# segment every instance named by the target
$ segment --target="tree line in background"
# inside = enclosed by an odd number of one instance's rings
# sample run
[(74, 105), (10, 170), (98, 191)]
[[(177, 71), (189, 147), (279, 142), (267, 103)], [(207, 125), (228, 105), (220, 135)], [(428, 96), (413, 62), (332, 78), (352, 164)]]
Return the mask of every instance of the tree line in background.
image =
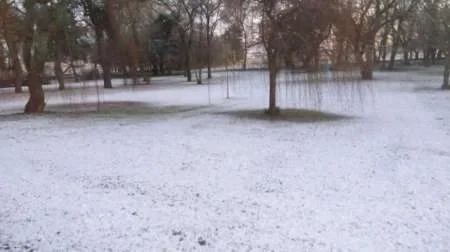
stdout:
[[(0, 65), (1, 81), (14, 83), (15, 92), (21, 92), (24, 82), (28, 87), (30, 96), (25, 108), (26, 113), (43, 112), (45, 105), (44, 92), (42, 86), (46, 78), (44, 69), (51, 63), (53, 73), (61, 90), (65, 89), (65, 82), (68, 72), (77, 81), (84, 79), (103, 78), (104, 88), (112, 88), (111, 79), (115, 76), (131, 78), (134, 84), (150, 82), (150, 76), (177, 73), (185, 74), (187, 80), (202, 84), (206, 68), (206, 78), (212, 78), (212, 68), (238, 64), (245, 70), (249, 65), (250, 51), (261, 52), (260, 63), (269, 70), (270, 104), (268, 112), (277, 114), (276, 99), (276, 76), (281, 68), (301, 69), (307, 72), (319, 72), (324, 66), (341, 71), (351, 68), (359, 68), (362, 79), (372, 80), (374, 67), (393, 69), (400, 55), (406, 65), (420, 59), (425, 66), (445, 62), (444, 80), (442, 88), (449, 89), (450, 43), (450, 4), (445, 0), (217, 0), (0, 0)], [(90, 63), (94, 67), (88, 68), (79, 67)]]

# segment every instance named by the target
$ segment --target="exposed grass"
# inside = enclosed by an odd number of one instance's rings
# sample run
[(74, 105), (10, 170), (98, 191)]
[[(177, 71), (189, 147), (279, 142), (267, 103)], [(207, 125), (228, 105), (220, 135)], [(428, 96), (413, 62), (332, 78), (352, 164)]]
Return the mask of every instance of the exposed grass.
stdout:
[(268, 121), (280, 121), (302, 123), (324, 122), (331, 121), (347, 120), (354, 119), (354, 117), (324, 112), (314, 110), (298, 109), (282, 109), (279, 114), (275, 115), (270, 115), (266, 113), (262, 110), (254, 109), (252, 110), (237, 110), (217, 112), (216, 114), (227, 115), (235, 117), (242, 119), (259, 120)]
[(101, 103), (91, 102), (68, 104), (48, 105), (44, 113), (33, 115), (28, 115), (20, 113), (5, 115), (0, 115), (0, 121), (19, 121), (17, 120), (32, 118), (36, 116), (41, 116), (51, 118), (76, 118), (91, 117), (112, 118), (117, 119), (131, 117), (140, 117), (145, 118), (146, 116), (165, 115), (169, 115), (183, 113), (193, 111), (204, 108), (206, 106), (164, 106), (142, 102), (122, 101), (116, 101), (112, 102), (105, 102)]
[(417, 87), (413, 89), (416, 92), (442, 92), (446, 90), (442, 89), (439, 85), (434, 86), (436, 87), (427, 86), (421, 87)]

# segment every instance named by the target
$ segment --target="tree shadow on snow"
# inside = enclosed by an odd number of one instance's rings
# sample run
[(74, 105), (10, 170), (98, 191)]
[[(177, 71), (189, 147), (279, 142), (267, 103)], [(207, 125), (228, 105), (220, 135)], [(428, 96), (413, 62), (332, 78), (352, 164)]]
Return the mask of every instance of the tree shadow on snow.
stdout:
[(0, 121), (17, 121), (22, 119), (33, 118), (36, 116), (62, 118), (77, 118), (90, 117), (113, 118), (117, 119), (131, 117), (140, 117), (144, 118), (150, 116), (168, 115), (188, 112), (197, 110), (206, 107), (204, 106), (167, 106), (142, 102), (124, 101), (111, 101), (109, 102), (103, 102), (99, 103), (95, 102), (89, 102), (66, 104), (50, 104), (46, 106), (45, 112), (41, 114), (31, 115), (20, 113), (0, 115)]
[(434, 86), (429, 86), (417, 87), (413, 89), (413, 91), (418, 92), (443, 92), (447, 91), (443, 89), (438, 85)]
[(350, 116), (318, 111), (314, 110), (298, 109), (282, 109), (279, 115), (269, 115), (263, 111), (258, 109), (250, 109), (248, 110), (237, 110), (217, 112), (216, 114), (225, 115), (236, 117), (241, 119), (245, 119), (266, 121), (277, 122), (277, 121), (284, 122), (306, 123), (323, 122), (335, 121), (348, 120), (355, 119), (355, 117)]

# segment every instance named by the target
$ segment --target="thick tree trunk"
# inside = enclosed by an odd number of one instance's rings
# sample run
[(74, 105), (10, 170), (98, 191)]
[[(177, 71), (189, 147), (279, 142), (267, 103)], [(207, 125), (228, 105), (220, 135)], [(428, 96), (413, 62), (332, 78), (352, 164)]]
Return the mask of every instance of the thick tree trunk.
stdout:
[(364, 54), (359, 56), (359, 60), (361, 72), (361, 78), (364, 80), (372, 80), (373, 78), (373, 44), (369, 45), (367, 45)]
[(370, 66), (366, 63), (365, 63), (362, 68), (361, 71), (361, 76), (363, 80), (372, 80), (373, 78), (373, 71)]
[(202, 70), (201, 66), (198, 70), (197, 74), (196, 72), (197, 83), (198, 85), (202, 85), (203, 84), (202, 79)]
[(242, 68), (243, 70), (247, 70), (247, 52), (244, 48), (244, 52), (243, 59)]
[(45, 99), (43, 90), (42, 85), (42, 81), (40, 75), (38, 71), (31, 71), (28, 75), (27, 81), (29, 93), (30, 95), (24, 111), (26, 113), (41, 113), (44, 111), (45, 105)]

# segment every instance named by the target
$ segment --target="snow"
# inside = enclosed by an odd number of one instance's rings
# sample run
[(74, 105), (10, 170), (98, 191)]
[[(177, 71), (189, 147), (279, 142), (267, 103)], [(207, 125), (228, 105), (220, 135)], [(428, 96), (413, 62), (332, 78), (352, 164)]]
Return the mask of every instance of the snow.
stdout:
[[(152, 86), (121, 87), (111, 90), (96, 89), (94, 83), (87, 83), (85, 89), (74, 88), (61, 94), (48, 89), (48, 109), (54, 112), (39, 116), (14, 115), (22, 109), (26, 96), (1, 93), (0, 140), (0, 250), (25, 251), (313, 251), (449, 251), (450, 242), (450, 93), (432, 89), (441, 85), (440, 75), (430, 70), (419, 69), (415, 71), (376, 74), (377, 79), (361, 91), (362, 97), (338, 102), (331, 91), (324, 91), (321, 110), (348, 116), (337, 119), (331, 116), (320, 121), (276, 121), (236, 116), (236, 110), (263, 109), (266, 105), (265, 76), (257, 73), (242, 73), (228, 76), (231, 98), (226, 100), (226, 76), (222, 74), (208, 85), (186, 84), (181, 77), (155, 78)], [(298, 98), (287, 95), (285, 89), (279, 93), (283, 107), (307, 107)], [(317, 103), (313, 102), (308, 107), (317, 108)], [(97, 97), (103, 102), (97, 108)], [(89, 112), (99, 108), (100, 113)], [(90, 106), (75, 105), (82, 102)]]

